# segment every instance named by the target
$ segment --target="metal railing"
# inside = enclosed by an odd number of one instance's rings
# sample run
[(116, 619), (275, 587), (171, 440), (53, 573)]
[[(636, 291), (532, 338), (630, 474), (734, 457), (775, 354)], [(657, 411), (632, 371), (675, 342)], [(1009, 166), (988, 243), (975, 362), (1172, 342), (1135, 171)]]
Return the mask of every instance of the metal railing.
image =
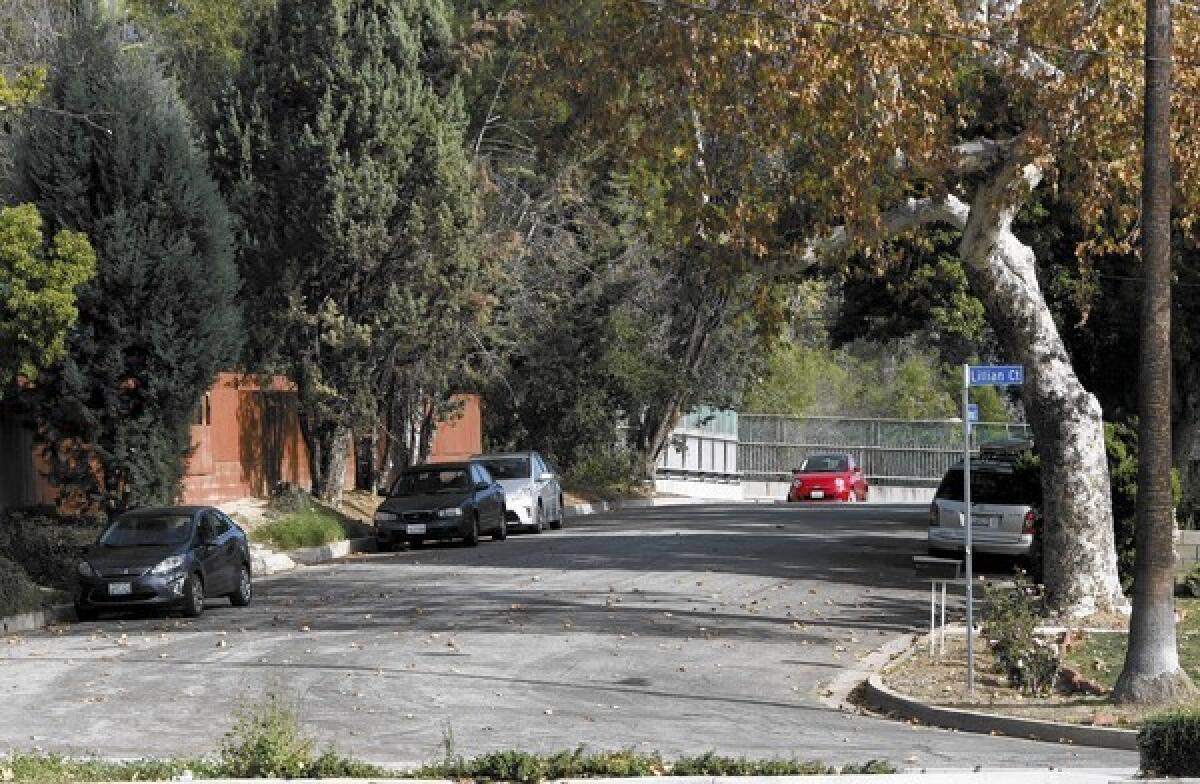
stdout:
[[(859, 459), (868, 478), (898, 484), (933, 484), (940, 480), (947, 469), (962, 457), (962, 424), (960, 420), (909, 420), (740, 414), (738, 418), (739, 432), (738, 464), (742, 477), (758, 479), (787, 479), (809, 454), (828, 451), (848, 452)], [(1003, 438), (1026, 438), (1030, 436), (1028, 425), (1004, 423), (977, 423), (971, 428), (975, 445)]]

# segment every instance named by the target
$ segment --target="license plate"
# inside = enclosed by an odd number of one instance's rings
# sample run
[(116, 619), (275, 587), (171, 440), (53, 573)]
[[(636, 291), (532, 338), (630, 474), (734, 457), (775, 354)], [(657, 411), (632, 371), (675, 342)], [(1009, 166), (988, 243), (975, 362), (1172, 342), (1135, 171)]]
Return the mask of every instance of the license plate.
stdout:
[(812, 490), (809, 496), (813, 499), (822, 499), (826, 496), (822, 490)]
[(423, 524), (408, 524), (406, 527), (406, 533), (410, 535), (419, 534), (425, 534), (427, 531), (427, 525), (422, 523)]
[(132, 592), (132, 584), (128, 582), (119, 582), (115, 583), (109, 583), (108, 590), (110, 596), (130, 595)]

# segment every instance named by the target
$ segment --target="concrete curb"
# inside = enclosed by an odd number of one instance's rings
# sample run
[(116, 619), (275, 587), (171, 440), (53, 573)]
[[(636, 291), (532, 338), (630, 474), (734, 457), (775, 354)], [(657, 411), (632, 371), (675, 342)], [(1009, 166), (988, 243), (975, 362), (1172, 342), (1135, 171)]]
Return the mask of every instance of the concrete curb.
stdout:
[(30, 631), (43, 628), (48, 625), (68, 621), (75, 620), (74, 606), (67, 604), (51, 606), (39, 611), (9, 616), (0, 618), (0, 633), (15, 633), (25, 631)]
[(867, 679), (864, 697), (871, 707), (882, 712), (895, 714), (939, 727), (981, 734), (994, 734), (1052, 742), (1125, 750), (1137, 750), (1137, 734), (1135, 730), (1077, 725), (1041, 720), (1021, 718), (931, 705), (897, 692), (884, 685), (881, 675), (874, 673)]
[(297, 563), (305, 565), (312, 565), (322, 563), (356, 553), (375, 551), (375, 538), (371, 536), (337, 541), (320, 547), (300, 548), (282, 553)]
[(569, 505), (563, 507), (564, 517), (570, 518), (586, 516), (627, 509), (639, 509), (661, 507), (731, 503), (737, 503), (724, 499), (705, 499), (681, 497), (673, 498), (631, 499), (608, 502), (607, 501)]

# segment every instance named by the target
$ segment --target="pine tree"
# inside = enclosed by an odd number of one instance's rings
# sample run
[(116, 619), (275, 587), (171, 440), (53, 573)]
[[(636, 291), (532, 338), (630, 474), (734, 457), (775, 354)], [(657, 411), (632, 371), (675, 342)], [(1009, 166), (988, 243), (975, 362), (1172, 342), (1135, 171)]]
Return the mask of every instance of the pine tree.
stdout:
[(40, 377), (30, 401), (51, 461), (54, 480), (67, 489), (79, 489), (115, 510), (138, 504), (170, 502), (176, 498), (190, 446), (189, 427), (196, 404), (218, 371), (239, 353), (240, 319), (236, 303), (238, 285), (228, 213), (193, 141), (189, 121), (172, 84), (144, 48), (122, 47), (117, 27), (93, 9), (82, 12), (60, 42), (47, 88), (47, 103), (56, 110), (32, 113), (16, 144), (16, 191), (35, 204), (51, 228), (81, 231), (91, 239), (97, 258), (96, 277), (79, 289), (79, 319), (68, 340), (66, 360)]
[(471, 249), (473, 211), (470, 169), (464, 146), (465, 117), (462, 98), (450, 67), (452, 39), (443, 0), (281, 0), (248, 52), (235, 94), (230, 97), (216, 135), (216, 165), (242, 228), (240, 267), (245, 279), (251, 360), (261, 367), (279, 366), (297, 381), (314, 488), (321, 497), (337, 499), (344, 482), (346, 454), (354, 427), (366, 424), (382, 408), (384, 393), (398, 373), (421, 367), (439, 351), (450, 362), (461, 343), (476, 271)]

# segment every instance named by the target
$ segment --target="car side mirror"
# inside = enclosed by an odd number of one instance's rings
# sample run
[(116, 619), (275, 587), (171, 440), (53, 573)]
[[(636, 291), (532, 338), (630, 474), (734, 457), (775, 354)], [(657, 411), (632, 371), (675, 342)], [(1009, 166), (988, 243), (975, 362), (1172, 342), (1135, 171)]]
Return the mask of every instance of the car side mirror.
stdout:
[(482, 491), (490, 489), (492, 485), (486, 482), (477, 482), (475, 485), (475, 489), (478, 491)]
[(555, 475), (551, 472), (543, 472), (537, 477), (538, 481), (549, 481), (554, 479)]

